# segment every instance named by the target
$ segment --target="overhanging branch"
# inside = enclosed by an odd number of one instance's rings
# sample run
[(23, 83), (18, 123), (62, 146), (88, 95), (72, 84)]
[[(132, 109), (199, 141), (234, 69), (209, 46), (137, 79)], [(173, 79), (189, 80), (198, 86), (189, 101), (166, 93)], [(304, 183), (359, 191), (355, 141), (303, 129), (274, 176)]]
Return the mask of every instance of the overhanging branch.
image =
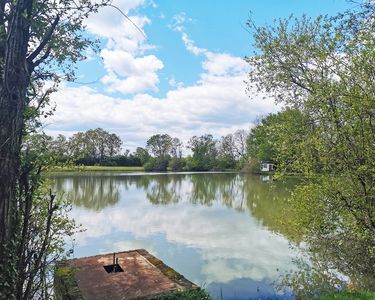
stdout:
[(43, 39), (39, 46), (27, 57), (27, 61), (31, 63), (32, 65), (32, 61), (40, 54), (51, 38), (54, 31), (60, 19), (60, 18), (58, 15), (53, 22), (49, 30), (46, 35)]

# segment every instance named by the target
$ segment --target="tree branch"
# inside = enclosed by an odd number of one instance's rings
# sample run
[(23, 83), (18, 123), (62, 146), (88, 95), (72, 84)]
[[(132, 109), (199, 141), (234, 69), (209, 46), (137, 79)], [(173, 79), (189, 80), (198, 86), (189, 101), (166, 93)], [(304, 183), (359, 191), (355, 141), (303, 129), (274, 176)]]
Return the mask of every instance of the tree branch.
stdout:
[[(27, 61), (33, 65), (33, 62), (32, 62), (41, 52), (47, 44), (51, 37), (60, 19), (60, 18), (58, 15), (53, 22), (49, 30), (44, 38), (40, 44), (34, 51), (34, 52), (30, 54), (27, 58)], [(41, 62), (37, 63), (40, 64)]]
[(35, 68), (38, 66), (49, 57), (51, 51), (51, 47), (48, 47), (45, 53), (37, 60), (32, 64), (32, 67)]

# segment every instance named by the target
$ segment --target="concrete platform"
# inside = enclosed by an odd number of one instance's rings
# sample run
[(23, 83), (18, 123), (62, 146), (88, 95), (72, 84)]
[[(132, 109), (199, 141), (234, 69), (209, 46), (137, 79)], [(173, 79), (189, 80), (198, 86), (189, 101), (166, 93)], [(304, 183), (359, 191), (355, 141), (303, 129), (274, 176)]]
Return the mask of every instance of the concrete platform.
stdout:
[[(180, 274), (143, 249), (120, 252), (75, 259), (60, 263), (57, 267), (55, 273), (55, 285), (56, 295), (61, 299), (87, 299), (91, 300), (104, 299), (151, 299), (156, 296), (166, 292), (178, 290), (181, 291), (199, 288)], [(116, 265), (116, 272), (114, 272), (113, 265)]]

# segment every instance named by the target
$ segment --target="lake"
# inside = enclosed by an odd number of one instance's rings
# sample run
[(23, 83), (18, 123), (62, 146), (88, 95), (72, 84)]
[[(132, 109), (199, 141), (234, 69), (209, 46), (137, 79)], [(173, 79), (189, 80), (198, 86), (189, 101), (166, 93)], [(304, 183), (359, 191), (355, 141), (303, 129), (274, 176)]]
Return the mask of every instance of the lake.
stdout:
[(206, 289), (214, 299), (292, 299), (291, 293), (275, 290), (272, 283), (293, 267), (292, 260), (296, 254), (289, 246), (287, 228), (280, 222), (285, 216), (286, 200), (293, 182), (270, 182), (269, 177), (253, 176), (235, 173), (179, 173), (157, 174), (114, 172), (81, 172), (54, 174), (56, 190), (71, 198), (74, 204), (70, 215), (87, 230), (76, 235), (74, 240), (67, 240), (67, 248), (74, 248), (74, 257), (80, 257), (139, 248), (143, 248), (159, 258), (190, 280)]

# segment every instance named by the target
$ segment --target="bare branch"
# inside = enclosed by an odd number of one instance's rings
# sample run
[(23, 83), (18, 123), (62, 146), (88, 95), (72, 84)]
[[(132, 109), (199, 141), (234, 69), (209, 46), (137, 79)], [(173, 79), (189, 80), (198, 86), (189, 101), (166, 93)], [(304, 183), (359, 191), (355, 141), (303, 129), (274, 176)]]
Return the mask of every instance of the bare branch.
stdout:
[(145, 33), (144, 33), (142, 29), (138, 28), (140, 27), (136, 25), (122, 10), (116, 6), (112, 4), (107, 4), (106, 6), (112, 7), (119, 11), (124, 17), (134, 25), (137, 29), (145, 38), (146, 40), (147, 38), (147, 37)]

